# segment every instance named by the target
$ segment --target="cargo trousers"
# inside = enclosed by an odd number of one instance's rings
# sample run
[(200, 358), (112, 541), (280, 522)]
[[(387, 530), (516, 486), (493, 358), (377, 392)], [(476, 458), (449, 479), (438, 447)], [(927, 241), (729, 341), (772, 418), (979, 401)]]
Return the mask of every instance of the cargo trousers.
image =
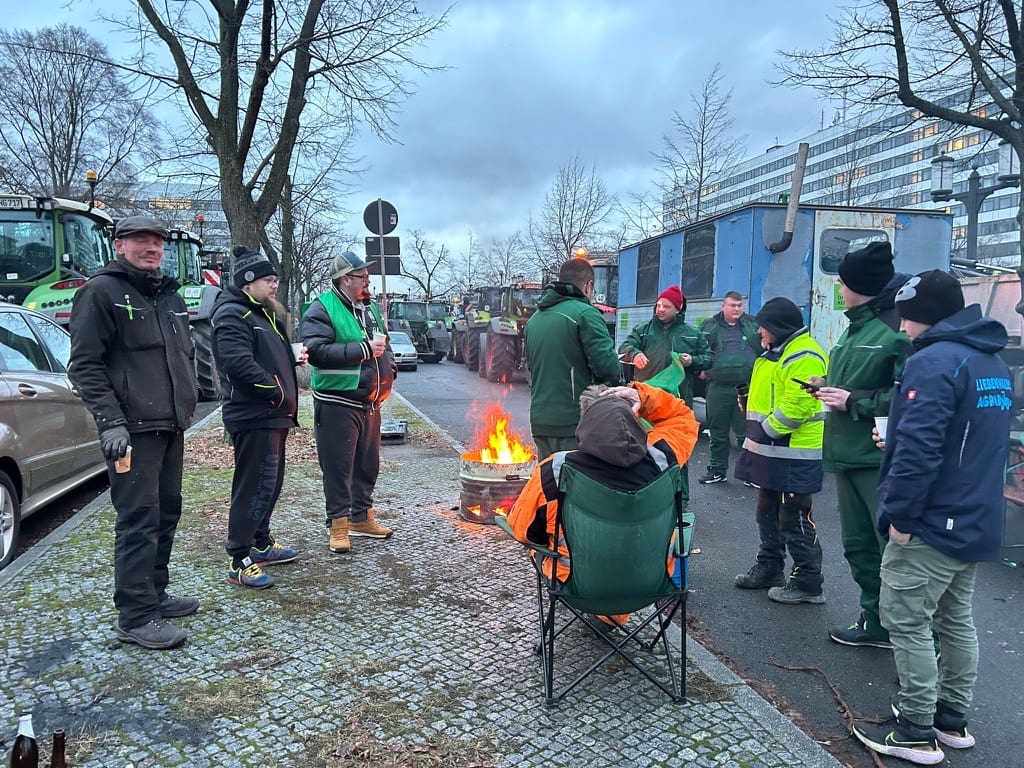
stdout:
[(842, 471), (835, 474), (844, 554), (850, 568), (853, 579), (860, 588), (860, 604), (866, 631), (883, 638), (884, 630), (879, 622), (879, 610), (880, 570), (885, 541), (878, 532), (876, 520), (877, 504), (878, 469), (872, 467)]
[[(979, 650), (972, 609), (977, 563), (960, 561), (935, 549), (914, 536), (908, 544), (902, 545), (890, 540), (884, 550), (881, 566), (880, 612), (882, 626), (888, 630), (900, 684), (898, 705), (901, 712), (915, 724), (932, 725), (937, 700), (957, 711), (966, 713), (972, 701), (977, 674)], [(941, 654), (937, 661), (933, 632), (940, 642)]]
[(730, 446), (730, 431), (735, 435), (741, 444), (746, 432), (746, 415), (740, 411), (737, 401), (736, 383), (713, 381), (708, 382), (706, 393), (706, 412), (710, 441), (710, 458), (709, 465), (712, 471), (724, 476), (728, 474)]
[(763, 488), (758, 491), (756, 514), (760, 537), (760, 544), (756, 558), (757, 562), (778, 573), (784, 573), (786, 551), (788, 550), (793, 562), (790, 578), (808, 593), (814, 595), (822, 594), (823, 577), (821, 572), (822, 551), (812, 513), (812, 495), (783, 492)]

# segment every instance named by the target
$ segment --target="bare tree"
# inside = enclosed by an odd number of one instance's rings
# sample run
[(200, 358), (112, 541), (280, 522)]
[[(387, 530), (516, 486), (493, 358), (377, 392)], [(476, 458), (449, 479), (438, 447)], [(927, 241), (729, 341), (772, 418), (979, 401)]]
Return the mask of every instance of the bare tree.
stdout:
[(616, 202), (597, 173), (594, 166), (586, 166), (578, 154), (572, 160), (560, 167), (553, 186), (546, 195), (537, 220), (530, 216), (528, 230), (530, 242), (538, 269), (542, 270), (552, 262), (560, 262), (570, 257), (574, 248), (588, 240), (609, 217)]
[(666, 231), (663, 213), (663, 203), (650, 194), (632, 193), (629, 197), (629, 203), (619, 202), (618, 209), (621, 219), (621, 226), (616, 238), (620, 246), (629, 242), (634, 242), (652, 237)]
[(469, 230), (467, 234), (467, 242), (465, 248), (457, 255), (452, 264), (452, 272), (454, 284), (453, 289), (463, 292), (467, 292), (481, 285), (484, 281), (484, 258), (480, 251), (479, 243), (473, 231)]
[(437, 18), (421, 15), (414, 0), (365, 0), (359, 3), (329, 3), (324, 0), (266, 0), (258, 5), (210, 0), (167, 4), (136, 0), (141, 13), (137, 30), (144, 42), (159, 41), (169, 51), (174, 66), (167, 72), (142, 59), (137, 66), (181, 94), (196, 122), (197, 135), (214, 155), (222, 203), (234, 242), (258, 242), (279, 204), (297, 142), (319, 140), (322, 145), (330, 145), (332, 134), (309, 135), (308, 125), (336, 126), (345, 136), (356, 123), (364, 123), (379, 136), (387, 139), (394, 127), (393, 110), (410, 92), (410, 75), (429, 68), (412, 57), (415, 48), (444, 24), (445, 14)]
[(152, 163), (159, 145), (157, 123), (148, 110), (145, 97), (133, 93), (119, 69), (112, 64), (106, 47), (79, 27), (64, 24), (35, 30), (0, 31), (0, 185), (14, 191), (70, 197), (82, 197), (86, 171), (96, 171), (105, 198), (124, 198), (139, 169)]
[(733, 134), (734, 121), (729, 109), (732, 91), (721, 92), (722, 77), (716, 64), (698, 92), (690, 92), (690, 112), (685, 116), (678, 111), (673, 114), (672, 133), (663, 135), (663, 150), (654, 155), (659, 164), (659, 186), (668, 199), (674, 201), (668, 218), (674, 226), (697, 222), (715, 211), (708, 208), (705, 199), (715, 185), (727, 176), (743, 158), (745, 151), (744, 140)]
[(445, 295), (454, 288), (456, 281), (451, 275), (449, 251), (443, 243), (439, 246), (427, 239), (423, 230), (414, 229), (410, 232), (413, 240), (410, 253), (408, 249), (402, 259), (402, 276), (410, 279), (420, 287), (426, 300)]
[(492, 239), (484, 258), (485, 266), (484, 279), (487, 283), (495, 285), (506, 285), (514, 281), (535, 280), (538, 275), (536, 267), (526, 249), (521, 234), (517, 231), (507, 237)]
[[(874, 0), (847, 7), (837, 21), (831, 40), (820, 48), (788, 52), (781, 67), (784, 84), (811, 86), (829, 97), (842, 97), (859, 104), (901, 104), (949, 123), (988, 131), (1009, 143), (1020, 159), (1024, 156), (1024, 30), (1020, 4), (1007, 0), (976, 0), (968, 3), (955, 0)], [(947, 103), (952, 88), (966, 88), (967, 96), (963, 105)], [(1018, 209), (1018, 228), (1024, 228), (1024, 213)], [(1024, 299), (1016, 309), (1024, 314)]]

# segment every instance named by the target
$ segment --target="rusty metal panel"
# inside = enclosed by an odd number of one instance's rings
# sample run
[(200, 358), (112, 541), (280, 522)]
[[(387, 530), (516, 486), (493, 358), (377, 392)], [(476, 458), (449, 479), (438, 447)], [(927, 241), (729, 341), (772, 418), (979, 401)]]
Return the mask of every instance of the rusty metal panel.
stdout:
[(966, 278), (961, 280), (966, 305), (976, 303), (980, 304), (982, 313), (996, 319), (1005, 326), (1011, 339), (1011, 345), (1020, 346), (1022, 334), (1024, 330), (1024, 318), (1014, 310), (1021, 297), (1020, 278), (1016, 275), (1002, 273), (1002, 275)]

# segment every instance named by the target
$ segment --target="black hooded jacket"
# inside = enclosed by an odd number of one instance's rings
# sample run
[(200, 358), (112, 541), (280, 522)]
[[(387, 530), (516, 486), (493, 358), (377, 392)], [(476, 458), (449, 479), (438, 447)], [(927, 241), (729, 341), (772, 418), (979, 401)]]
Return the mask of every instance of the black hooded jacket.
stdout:
[(186, 305), (177, 292), (180, 284), (165, 275), (158, 278), (121, 260), (108, 263), (75, 294), (70, 322), (71, 344), (69, 375), (96, 421), (99, 431), (123, 425), (131, 432), (182, 430), (190, 425), (197, 401), (197, 389), (194, 371), (194, 349), (191, 339)]
[(213, 314), (213, 349), (225, 390), (222, 417), (229, 433), (255, 429), (278, 429), (296, 425), (298, 390), (294, 360), (286, 333), (275, 315), (235, 286), (227, 286), (218, 297)]

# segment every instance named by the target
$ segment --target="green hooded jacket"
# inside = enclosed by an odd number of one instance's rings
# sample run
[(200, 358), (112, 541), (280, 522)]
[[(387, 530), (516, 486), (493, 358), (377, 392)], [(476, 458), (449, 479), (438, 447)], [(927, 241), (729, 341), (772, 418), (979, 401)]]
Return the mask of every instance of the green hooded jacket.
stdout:
[(672, 362), (671, 353), (685, 353), (692, 356), (692, 364), (686, 368), (686, 376), (679, 389), (679, 395), (688, 405), (692, 405), (693, 393), (693, 378), (696, 372), (710, 368), (712, 364), (712, 353), (705, 336), (698, 330), (685, 322), (681, 312), (667, 326), (656, 317), (635, 327), (618, 350), (630, 359), (636, 354), (642, 352), (649, 360), (644, 369), (635, 371), (635, 380), (646, 381), (667, 368)]
[(577, 287), (571, 284), (556, 282), (548, 285), (538, 305), (538, 309), (529, 320), (524, 331), (527, 361), (531, 376), (531, 434), (549, 437), (572, 437), (579, 422), (579, 394), (588, 386), (601, 383), (614, 384), (620, 380), (621, 366), (602, 314)]
[(742, 340), (745, 344), (742, 353), (725, 353), (721, 338), (721, 330), (726, 325), (722, 311), (702, 323), (701, 330), (707, 340), (713, 355), (713, 364), (706, 376), (707, 380), (730, 384), (748, 383), (751, 378), (754, 362), (759, 357), (763, 350), (756, 320), (747, 313), (743, 313), (738, 320)]
[(847, 411), (831, 410), (825, 424), (823, 462), (825, 471), (834, 472), (880, 466), (883, 456), (872, 440), (873, 417), (888, 415), (894, 381), (899, 377), (911, 349), (911, 339), (886, 323), (879, 315), (892, 307), (893, 298), (889, 293), (846, 311), (849, 325), (831, 351), (827, 381), (829, 386), (849, 390), (851, 394), (847, 402)]

